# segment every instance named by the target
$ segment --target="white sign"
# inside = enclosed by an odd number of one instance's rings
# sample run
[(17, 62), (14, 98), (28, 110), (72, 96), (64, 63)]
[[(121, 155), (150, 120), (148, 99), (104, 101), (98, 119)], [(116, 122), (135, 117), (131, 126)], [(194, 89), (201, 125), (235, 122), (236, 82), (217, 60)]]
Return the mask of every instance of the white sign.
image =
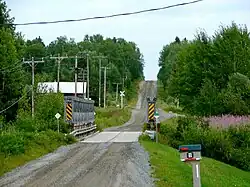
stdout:
[(55, 116), (58, 120), (61, 116), (58, 112)]
[(120, 96), (123, 97), (125, 96), (125, 93), (124, 95), (125, 91), (120, 91)]

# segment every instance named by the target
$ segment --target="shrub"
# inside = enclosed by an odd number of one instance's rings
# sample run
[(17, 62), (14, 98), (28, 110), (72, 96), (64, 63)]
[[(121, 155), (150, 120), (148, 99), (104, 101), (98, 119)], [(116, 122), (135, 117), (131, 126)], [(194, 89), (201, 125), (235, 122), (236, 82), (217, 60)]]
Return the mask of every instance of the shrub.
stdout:
[(177, 108), (176, 106), (171, 105), (167, 106), (165, 109), (164, 107), (164, 111), (168, 112), (172, 111), (173, 113), (182, 114), (183, 112), (181, 108)]
[(182, 118), (184, 117), (173, 120), (172, 119), (161, 125), (161, 136), (160, 140), (162, 143), (166, 143), (173, 147), (177, 149), (179, 145), (184, 144), (202, 144), (202, 155), (216, 159), (232, 165), (242, 169), (250, 171), (250, 159), (249, 155), (250, 151), (249, 147), (250, 141), (250, 125), (230, 127), (229, 129), (222, 129), (218, 130), (208, 126), (208, 122), (203, 120), (192, 117)]
[(0, 153), (3, 153), (5, 157), (9, 156), (10, 155), (17, 155), (23, 153), (24, 153), (25, 149), (25, 143), (24, 138), (22, 133), (13, 131), (11, 132), (2, 132), (0, 135)]
[(139, 135), (139, 141), (152, 141), (150, 137), (148, 135), (144, 134), (143, 133), (140, 137)]
[(65, 137), (65, 141), (67, 144), (71, 144), (77, 142), (76, 138), (72, 135), (67, 134)]

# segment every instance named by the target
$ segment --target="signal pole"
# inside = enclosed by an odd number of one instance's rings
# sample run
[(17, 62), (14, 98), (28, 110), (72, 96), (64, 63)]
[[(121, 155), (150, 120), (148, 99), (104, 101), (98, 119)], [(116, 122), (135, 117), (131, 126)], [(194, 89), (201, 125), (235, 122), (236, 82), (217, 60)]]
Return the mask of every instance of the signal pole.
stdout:
[(35, 72), (35, 63), (42, 63), (44, 62), (42, 57), (42, 61), (34, 61), (34, 57), (33, 56), (31, 61), (25, 61), (23, 57), (23, 63), (28, 63), (30, 65), (31, 63), (32, 71), (32, 118), (34, 118), (34, 104), (35, 106), (34, 101), (34, 86)]
[(57, 93), (59, 93), (59, 89), (60, 75), (60, 64), (62, 60), (68, 58), (68, 56), (67, 55), (63, 57), (64, 56), (60, 57), (60, 54), (58, 54), (58, 57), (49, 57), (52, 59), (56, 59), (57, 63), (58, 61), (57, 75)]

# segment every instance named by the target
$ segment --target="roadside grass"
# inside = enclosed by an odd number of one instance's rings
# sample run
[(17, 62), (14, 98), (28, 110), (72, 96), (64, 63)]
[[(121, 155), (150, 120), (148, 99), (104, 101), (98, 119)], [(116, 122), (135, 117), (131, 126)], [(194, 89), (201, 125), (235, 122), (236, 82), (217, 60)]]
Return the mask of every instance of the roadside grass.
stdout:
[(110, 107), (106, 108), (100, 108), (96, 109), (96, 113), (95, 122), (97, 124), (98, 130), (101, 130), (110, 127), (123, 125), (125, 123), (130, 119), (131, 115), (131, 110), (130, 108), (126, 108), (122, 109), (114, 107)]
[(130, 99), (126, 104), (123, 109), (113, 106), (109, 106), (106, 108), (100, 108), (96, 107), (95, 110), (96, 114), (95, 118), (95, 122), (99, 131), (101, 131), (106, 128), (117, 126), (120, 126), (127, 122), (131, 118), (132, 110), (136, 105), (138, 97), (139, 91), (139, 82), (138, 80), (135, 84), (134, 89), (132, 92), (130, 89), (129, 93), (130, 95)]
[[(16, 131), (17, 132), (8, 132), (13, 134), (11, 136), (17, 136), (21, 137), (22, 143), (15, 141), (11, 141), (14, 140), (4, 138), (4, 136), (9, 137), (9, 134), (4, 133), (0, 134), (0, 139), (2, 144), (0, 150), (0, 177), (5, 173), (10, 171), (15, 168), (21, 166), (30, 161), (38, 158), (55, 150), (61, 146), (77, 142), (72, 136), (66, 136), (62, 133), (58, 134), (57, 132), (52, 131), (48, 131), (36, 133), (24, 133)], [(9, 141), (4, 143), (3, 140)], [(5, 144), (5, 146), (2, 145)]]
[[(150, 162), (154, 170), (152, 177), (159, 179), (155, 182), (157, 187), (192, 187), (192, 167), (189, 165), (180, 161), (179, 151), (166, 145), (156, 143), (144, 138), (140, 138), (140, 142), (146, 150), (150, 155)], [(234, 167), (210, 158), (202, 157), (201, 164), (201, 182), (203, 187), (215, 187), (236, 186), (245, 187), (250, 186), (250, 172), (243, 171)]]

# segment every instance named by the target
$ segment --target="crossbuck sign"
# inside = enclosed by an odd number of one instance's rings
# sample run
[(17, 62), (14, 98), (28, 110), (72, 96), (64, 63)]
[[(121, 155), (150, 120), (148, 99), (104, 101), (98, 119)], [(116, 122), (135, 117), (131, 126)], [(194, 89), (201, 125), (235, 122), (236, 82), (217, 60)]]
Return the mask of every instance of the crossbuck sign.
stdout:
[(125, 94), (125, 91), (120, 91), (121, 103), (121, 108), (123, 108), (123, 97), (125, 96), (124, 92)]
[(125, 96), (125, 93), (124, 95), (125, 91), (120, 91), (120, 96), (123, 97)]

